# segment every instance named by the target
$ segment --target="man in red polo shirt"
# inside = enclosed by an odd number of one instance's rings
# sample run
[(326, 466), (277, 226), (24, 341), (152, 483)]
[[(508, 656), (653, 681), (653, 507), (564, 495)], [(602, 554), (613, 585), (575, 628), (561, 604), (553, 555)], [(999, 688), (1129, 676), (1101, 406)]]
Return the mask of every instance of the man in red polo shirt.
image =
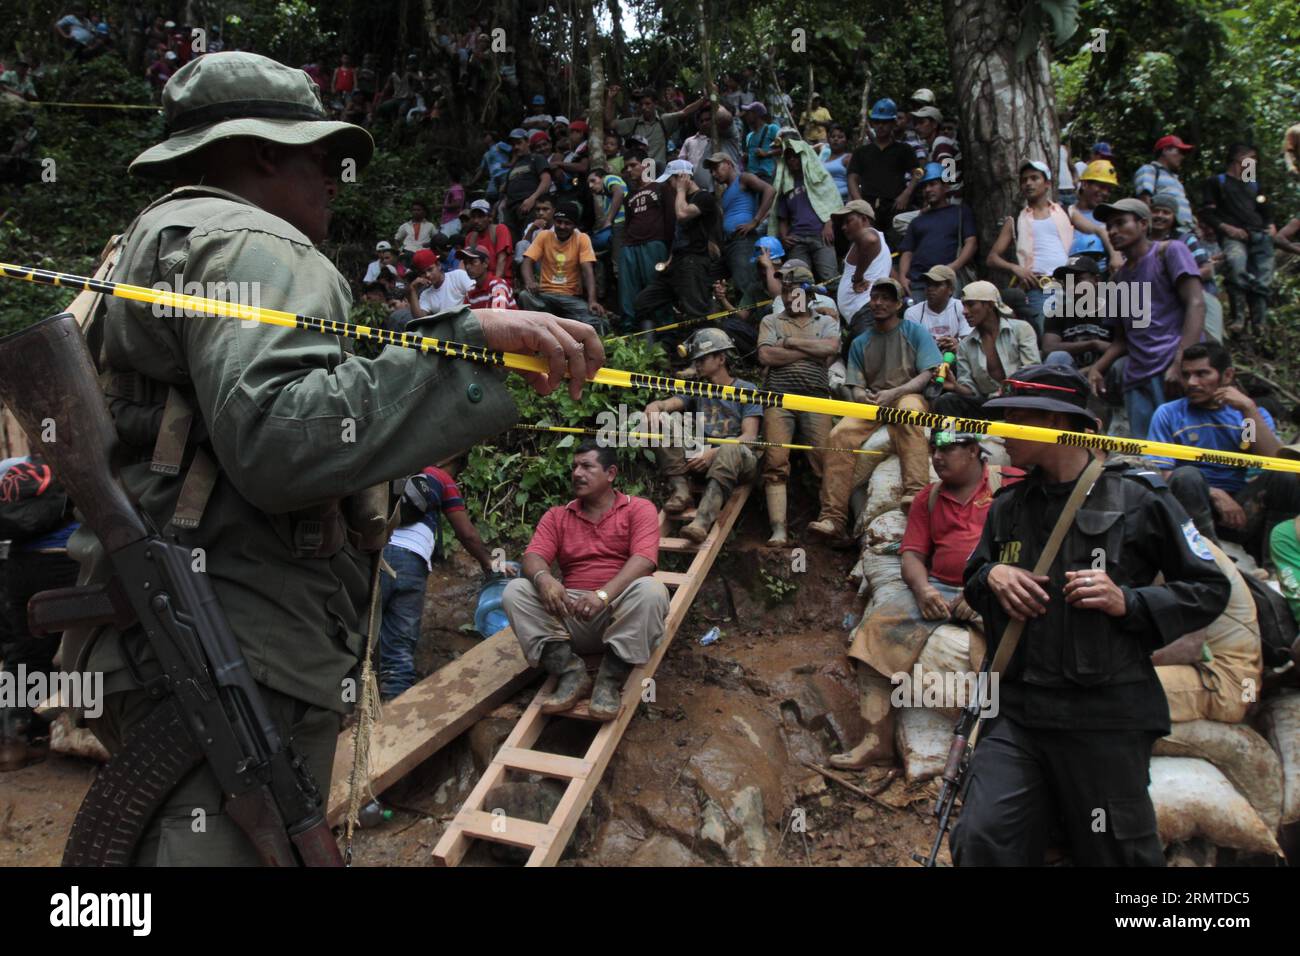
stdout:
[[(657, 565), (660, 530), (657, 511), (652, 502), (618, 492), (612, 485), (618, 471), (614, 449), (588, 439), (574, 452), (572, 478), (575, 498), (566, 505), (549, 508), (525, 551), (521, 576), (505, 587), (503, 606), (529, 665), (541, 666), (558, 679), (554, 692), (541, 706), (544, 713), (565, 712), (591, 690), (590, 715), (601, 720), (613, 720), (619, 713), (624, 681), (633, 666), (645, 663), (663, 636), (669, 597), (666, 587), (651, 576)], [(594, 687), (579, 654), (595, 652), (605, 649)], [(552, 574), (551, 563), (559, 564), (560, 576)]]
[(884, 594), (869, 607), (854, 635), (849, 655), (858, 662), (861, 714), (867, 726), (863, 739), (852, 751), (830, 757), (833, 766), (856, 769), (894, 759), (893, 675), (911, 671), (937, 626), (950, 621), (958, 623), (977, 622), (977, 617), (962, 597), (963, 572), (967, 559), (979, 541), (996, 490), (1023, 477), (1021, 469), (986, 465), (978, 434), (934, 430), (930, 436), (931, 462), (940, 480), (927, 486), (912, 500), (901, 548), (901, 579), (908, 590), (895, 589)]

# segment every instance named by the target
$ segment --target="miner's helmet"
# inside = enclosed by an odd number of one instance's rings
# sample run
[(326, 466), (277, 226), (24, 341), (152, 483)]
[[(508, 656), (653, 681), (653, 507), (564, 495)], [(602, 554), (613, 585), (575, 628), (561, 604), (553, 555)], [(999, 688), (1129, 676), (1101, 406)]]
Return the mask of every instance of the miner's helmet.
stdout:
[(736, 347), (733, 341), (727, 333), (717, 328), (706, 328), (698, 331), (685, 343), (679, 347), (679, 353), (693, 362), (716, 352), (734, 352)]

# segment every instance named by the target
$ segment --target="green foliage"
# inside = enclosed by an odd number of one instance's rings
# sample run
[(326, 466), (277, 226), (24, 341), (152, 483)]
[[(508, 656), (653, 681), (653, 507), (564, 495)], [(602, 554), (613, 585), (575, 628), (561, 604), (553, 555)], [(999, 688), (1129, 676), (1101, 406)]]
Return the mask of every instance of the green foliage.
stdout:
[[(516, 429), (499, 436), (496, 443), (475, 446), (457, 480), (471, 515), (485, 543), (524, 545), (547, 508), (572, 499), (570, 477), (573, 447), (588, 436)], [(647, 391), (589, 385), (576, 402), (563, 390), (541, 397), (515, 375), (506, 381), (519, 410), (519, 424), (596, 428), (602, 411), (617, 414), (619, 403), (626, 405), (627, 415), (640, 410), (654, 397)], [(654, 470), (654, 454), (649, 448), (620, 448), (617, 487), (629, 495), (644, 495), (650, 487)], [(633, 371), (661, 371), (663, 364), (662, 350), (637, 339), (607, 343), (607, 366)]]
[(785, 580), (781, 578), (770, 574), (765, 569), (760, 571), (760, 580), (763, 590), (763, 598), (767, 607), (772, 608), (784, 603), (798, 591), (799, 585), (796, 581)]
[(291, 65), (297, 65), (307, 62), (332, 45), (335, 34), (324, 28), (322, 19), (316, 7), (304, 0), (279, 0), (272, 4), (248, 4), (244, 15), (230, 14), (226, 16), (227, 32), (234, 35), (247, 48), (251, 48)]

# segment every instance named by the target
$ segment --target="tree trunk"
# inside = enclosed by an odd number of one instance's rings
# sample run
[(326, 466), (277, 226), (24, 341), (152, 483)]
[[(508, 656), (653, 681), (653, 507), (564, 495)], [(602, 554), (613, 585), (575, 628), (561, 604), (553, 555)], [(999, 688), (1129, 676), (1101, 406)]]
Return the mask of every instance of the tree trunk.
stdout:
[(622, 10), (619, 0), (607, 0), (607, 7), (611, 17), (613, 41), (611, 55), (611, 74), (617, 78), (623, 78), (623, 69), (626, 53), (626, 43), (621, 20)]
[(854, 138), (850, 145), (854, 148), (865, 143), (869, 140), (874, 141), (874, 135), (869, 123), (870, 99), (870, 94), (873, 76), (869, 60), (864, 60), (865, 77), (860, 99), (859, 124)]
[(1021, 17), (1015, 5), (1007, 0), (943, 0), (945, 30), (960, 125), (959, 137), (963, 154), (962, 182), (964, 200), (972, 206), (982, 243), (976, 262), (982, 262), (1006, 217), (1015, 215), (1022, 204), (1018, 182), (1019, 165), (1026, 159), (1045, 161), (1054, 174), (1059, 162), (1059, 134), (1046, 38), (1023, 63), (1014, 62)]
[(586, 39), (589, 57), (590, 84), (588, 101), (587, 118), (589, 125), (589, 169), (604, 168), (607, 160), (603, 151), (604, 132), (603, 107), (605, 95), (605, 77), (601, 54), (602, 44), (596, 28), (596, 4), (601, 0), (588, 0), (584, 7)]
[(709, 99), (711, 113), (710, 126), (711, 154), (720, 151), (720, 140), (716, 120), (719, 103), (719, 97), (713, 79), (710, 51), (709, 19), (704, 0), (698, 0), (698, 13), (702, 69), (705, 92)]

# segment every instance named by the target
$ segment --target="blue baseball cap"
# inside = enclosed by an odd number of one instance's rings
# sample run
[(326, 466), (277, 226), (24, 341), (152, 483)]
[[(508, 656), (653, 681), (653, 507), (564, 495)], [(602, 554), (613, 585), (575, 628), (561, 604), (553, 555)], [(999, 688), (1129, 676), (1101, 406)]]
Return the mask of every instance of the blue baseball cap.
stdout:
[(891, 98), (884, 98), (877, 101), (873, 106), (869, 118), (873, 120), (887, 121), (897, 119), (898, 112), (896, 104)]
[(755, 242), (755, 254), (750, 258), (751, 263), (757, 262), (760, 256), (760, 251), (765, 249), (771, 259), (783, 259), (786, 253), (781, 241), (776, 236), (763, 236)]
[(920, 182), (924, 184), (931, 181), (939, 180), (943, 180), (944, 167), (942, 163), (936, 162), (928, 162), (924, 169), (924, 174)]
[(1114, 157), (1111, 145), (1108, 142), (1100, 141), (1092, 145), (1091, 151), (1096, 154), (1109, 159)]
[(537, 94), (532, 97), (531, 101), (532, 105), (545, 105), (546, 99), (544, 95), (540, 94)]

